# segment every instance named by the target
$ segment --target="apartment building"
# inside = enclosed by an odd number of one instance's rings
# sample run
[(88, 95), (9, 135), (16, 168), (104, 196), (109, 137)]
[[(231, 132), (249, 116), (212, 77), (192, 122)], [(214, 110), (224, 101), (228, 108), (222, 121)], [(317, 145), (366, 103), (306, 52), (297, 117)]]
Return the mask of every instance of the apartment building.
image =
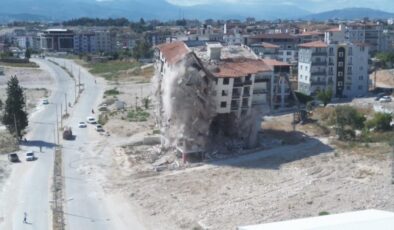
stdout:
[(296, 36), (289, 34), (261, 34), (257, 35), (251, 36), (245, 38), (246, 40), (246, 44), (248, 45), (260, 43), (264, 42), (272, 44), (279, 46), (278, 60), (283, 62), (290, 63), (296, 63), (298, 58), (298, 51), (297, 49), (298, 39)]
[(249, 46), (253, 51), (256, 54), (262, 58), (271, 59), (278, 59), (279, 57), (279, 52), (280, 46), (273, 44), (265, 42), (261, 42), (261, 43), (250, 44)]
[[(262, 115), (270, 113), (276, 109), (287, 107), (290, 93), (288, 78), (290, 71), (290, 64), (269, 59), (261, 59), (246, 46), (238, 45), (223, 45), (219, 43), (210, 43), (197, 47), (189, 47), (183, 42), (178, 41), (157, 46), (155, 50), (156, 63), (155, 67), (159, 76), (157, 80), (160, 86), (158, 91), (159, 97), (158, 101), (161, 106), (158, 110), (161, 115), (158, 117), (160, 127), (162, 127), (165, 143), (171, 143), (171, 138), (193, 143), (182, 144), (182, 153), (192, 151), (190, 146), (195, 146), (198, 151), (206, 148), (207, 137), (201, 137), (207, 132), (212, 132), (216, 134), (225, 133), (236, 133), (230, 135), (246, 141), (249, 147), (255, 146), (257, 133)], [(210, 131), (206, 128), (198, 131), (198, 137), (172, 137), (168, 131), (177, 126), (182, 127), (213, 127)], [(167, 90), (171, 90), (171, 105), (177, 108), (176, 114), (170, 117), (165, 110), (166, 95), (170, 95)], [(181, 72), (182, 76), (176, 81), (176, 84), (167, 82)], [(180, 119), (179, 112), (183, 119), (182, 124), (178, 125), (176, 119)], [(196, 94), (197, 99), (188, 100)], [(199, 111), (193, 111), (200, 107), (204, 107)], [(195, 143), (198, 138), (202, 141)], [(204, 117), (205, 124), (200, 117)], [(178, 94), (189, 95), (184, 97)], [(190, 102), (194, 106), (188, 106)], [(190, 117), (185, 118), (187, 113)], [(194, 123), (189, 125), (189, 121)]]
[(344, 42), (326, 43), (321, 41), (299, 44), (298, 84), (298, 90), (308, 95), (315, 95), (322, 90), (332, 90), (334, 97), (356, 97), (365, 95), (368, 91), (369, 82), (368, 77), (368, 46), (363, 43), (354, 43)]
[(369, 45), (371, 54), (384, 51), (387, 46), (383, 31), (383, 25), (381, 24), (368, 22), (366, 23), (352, 23), (347, 25), (345, 35), (346, 33), (346, 39), (351, 42), (365, 43)]
[(74, 36), (74, 47), (73, 51), (76, 53), (93, 53), (97, 52), (97, 43), (96, 36), (94, 32), (86, 31), (88, 32), (77, 32)]

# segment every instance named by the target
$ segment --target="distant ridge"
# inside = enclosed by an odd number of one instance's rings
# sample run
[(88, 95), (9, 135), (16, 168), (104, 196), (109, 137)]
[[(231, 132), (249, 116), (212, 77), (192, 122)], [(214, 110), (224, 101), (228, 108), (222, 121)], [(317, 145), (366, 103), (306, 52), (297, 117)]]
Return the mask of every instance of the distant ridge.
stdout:
[(302, 19), (315, 20), (321, 20), (338, 19), (349, 20), (362, 19), (365, 17), (367, 17), (371, 19), (386, 19), (392, 17), (394, 17), (394, 13), (387, 12), (379, 10), (376, 10), (368, 8), (345, 8), (343, 9), (333, 10), (314, 14), (308, 15), (302, 18)]

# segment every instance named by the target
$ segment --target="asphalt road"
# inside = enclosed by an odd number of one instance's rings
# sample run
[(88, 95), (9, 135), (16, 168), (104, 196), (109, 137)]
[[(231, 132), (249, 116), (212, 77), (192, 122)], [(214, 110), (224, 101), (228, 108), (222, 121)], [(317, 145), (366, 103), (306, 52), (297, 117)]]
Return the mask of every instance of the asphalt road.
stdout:
[[(78, 121), (85, 121), (87, 116), (91, 116), (92, 108), (96, 108), (103, 91), (102, 86), (96, 83), (95, 78), (87, 71), (70, 60), (50, 58), (61, 65), (56, 65), (44, 59), (33, 59), (54, 78), (54, 87), (50, 96), (48, 105), (40, 105), (36, 112), (30, 115), (27, 138), (28, 142), (21, 146), (22, 151), (34, 150), (38, 159), (32, 162), (26, 162), (23, 154), (18, 154), (23, 162), (12, 165), (13, 169), (0, 198), (0, 229), (13, 229), (17, 230), (30, 229), (44, 230), (52, 228), (51, 200), (52, 195), (51, 190), (55, 143), (59, 136), (62, 148), (65, 188), (64, 206), (66, 229), (73, 230), (95, 230), (114, 229), (121, 230), (132, 229), (139, 230), (145, 228), (127, 205), (115, 202), (109, 198), (109, 194), (105, 194), (102, 188), (97, 182), (95, 176), (81, 173), (79, 165), (91, 159), (86, 156), (86, 145), (91, 144), (93, 127), (82, 129), (77, 127)], [(71, 126), (76, 137), (74, 141), (66, 141), (62, 140), (61, 134), (56, 132), (56, 126), (60, 124), (60, 108), (63, 114), (66, 110), (64, 104), (72, 103), (67, 109), (70, 117), (61, 124)], [(75, 80), (80, 81), (84, 89), (75, 105), (76, 93)], [(64, 66), (72, 72), (76, 79), (72, 79), (61, 66)], [(24, 213), (27, 213), (27, 223), (23, 223)]]
[[(56, 114), (60, 115), (60, 103), (65, 103), (65, 93), (67, 92), (67, 100), (71, 101), (74, 100), (73, 95), (67, 91), (74, 85), (74, 81), (59, 67), (44, 60), (34, 59), (42, 68), (48, 70), (54, 78), (54, 87), (49, 98), (50, 105), (41, 105), (34, 113), (29, 116), (29, 125), (26, 137), (28, 141), (21, 145), (21, 152), (19, 156), (22, 162), (12, 165), (13, 169), (0, 198), (0, 217), (4, 218), (0, 225), (0, 229), (13, 229), (17, 230), (30, 229), (35, 229), (40, 230), (51, 229), (51, 216), (50, 201), (51, 193), (50, 188), (52, 179), (55, 142), (57, 137), (56, 128), (56, 122), (60, 117), (56, 118)], [(34, 150), (37, 158), (36, 161), (26, 162), (23, 152), (30, 150)], [(28, 224), (22, 222), (26, 211)], [(58, 113), (55, 112), (58, 108)]]
[[(75, 140), (63, 142), (63, 154), (65, 181), (65, 208), (66, 228), (70, 230), (78, 229), (91, 230), (110, 230), (114, 229), (121, 230), (132, 229), (136, 230), (145, 229), (133, 212), (128, 209), (123, 209), (121, 204), (116, 203), (112, 200), (107, 198), (109, 194), (105, 194), (101, 186), (97, 181), (97, 175), (92, 175), (81, 172), (80, 167), (96, 163), (100, 160), (87, 153), (87, 147), (96, 142), (95, 137), (97, 137), (93, 125), (90, 125), (86, 128), (78, 128), (78, 124), (81, 120), (86, 122), (86, 117), (91, 116), (97, 117), (97, 113), (96, 109), (103, 95), (103, 86), (97, 83), (94, 77), (85, 69), (69, 60), (61, 59), (53, 59), (67, 68), (75, 76), (76, 80), (81, 82), (83, 90), (76, 105), (72, 109), (72, 114), (67, 120), (66, 124), (72, 127)], [(92, 114), (92, 109), (96, 110), (95, 114)]]

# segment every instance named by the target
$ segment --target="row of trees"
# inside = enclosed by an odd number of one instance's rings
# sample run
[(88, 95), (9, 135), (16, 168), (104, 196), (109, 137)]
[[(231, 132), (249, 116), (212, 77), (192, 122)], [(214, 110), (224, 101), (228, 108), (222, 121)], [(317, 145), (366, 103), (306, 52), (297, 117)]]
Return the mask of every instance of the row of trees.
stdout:
[(23, 91), (16, 76), (12, 76), (10, 80), (8, 81), (7, 86), (7, 98), (4, 104), (0, 100), (0, 114), (2, 114), (1, 119), (2, 123), (6, 126), (10, 133), (14, 135), (18, 138), (21, 138), (24, 130), (28, 125), (28, 119), (26, 111), (24, 110), (25, 106), (25, 100), (24, 96)]

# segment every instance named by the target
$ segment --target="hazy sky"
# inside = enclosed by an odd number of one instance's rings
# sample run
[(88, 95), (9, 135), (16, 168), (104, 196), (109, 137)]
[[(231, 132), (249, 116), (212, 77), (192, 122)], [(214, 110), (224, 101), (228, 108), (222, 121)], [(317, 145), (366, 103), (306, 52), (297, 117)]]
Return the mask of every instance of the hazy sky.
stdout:
[(301, 8), (307, 10), (314, 12), (318, 12), (330, 10), (334, 9), (338, 9), (350, 7), (365, 7), (387, 11), (394, 12), (394, 0), (165, 0), (168, 2), (178, 5), (190, 5), (205, 4), (213, 2), (221, 2), (229, 4), (253, 4), (260, 3), (276, 5), (296, 5)]

